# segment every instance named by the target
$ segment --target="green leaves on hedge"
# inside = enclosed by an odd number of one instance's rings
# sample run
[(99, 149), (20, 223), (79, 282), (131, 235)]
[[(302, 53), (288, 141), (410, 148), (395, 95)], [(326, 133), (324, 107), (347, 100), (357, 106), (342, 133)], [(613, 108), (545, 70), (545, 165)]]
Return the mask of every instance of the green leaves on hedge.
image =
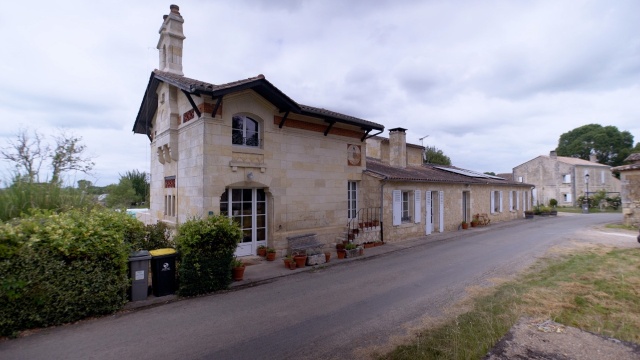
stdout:
[(74, 210), (58, 214), (36, 213), (28, 217), (15, 219), (10, 223), (0, 224), (0, 335), (9, 335), (23, 329), (48, 326), (79, 320), (86, 317), (114, 312), (126, 304), (126, 292), (129, 282), (127, 274), (128, 258), (130, 247), (126, 240), (132, 241), (139, 229), (143, 229), (143, 225), (125, 213), (101, 210), (85, 211)]
[(178, 269), (179, 279), (179, 295), (184, 296), (192, 296), (225, 289), (231, 284), (231, 263), (235, 249), (242, 236), (242, 232), (239, 226), (226, 217), (217, 215), (203, 219), (192, 219), (179, 226), (176, 243), (181, 259)]

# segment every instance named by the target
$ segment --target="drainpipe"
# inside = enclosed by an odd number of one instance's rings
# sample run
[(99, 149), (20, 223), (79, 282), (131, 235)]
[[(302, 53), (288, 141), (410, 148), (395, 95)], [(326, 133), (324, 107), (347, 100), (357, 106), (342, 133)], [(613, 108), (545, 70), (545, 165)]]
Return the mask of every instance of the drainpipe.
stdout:
[(380, 238), (381, 242), (384, 242), (383, 220), (384, 208), (383, 206), (384, 202), (384, 191), (384, 187), (388, 178), (386, 175), (382, 181), (381, 180), (380, 201)]

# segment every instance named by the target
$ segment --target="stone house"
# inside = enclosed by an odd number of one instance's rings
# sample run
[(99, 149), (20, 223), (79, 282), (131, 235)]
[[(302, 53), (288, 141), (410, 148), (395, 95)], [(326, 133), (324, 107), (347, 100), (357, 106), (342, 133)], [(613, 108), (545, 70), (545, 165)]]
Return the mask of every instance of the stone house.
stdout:
[(524, 183), (509, 181), (501, 178), (451, 166), (445, 166), (422, 164), (424, 147), (406, 143), (406, 129), (396, 128), (390, 130), (388, 139), (377, 136), (367, 139), (367, 163), (361, 186), (362, 202), (363, 209), (381, 207), (381, 218), (384, 225), (383, 239), (399, 240), (427, 235), (437, 232), (454, 231), (460, 228), (462, 221), (471, 222), (475, 214), (486, 214), (492, 223), (523, 218), (525, 210), (531, 209), (530, 197), (532, 186)]
[(513, 180), (532, 184), (536, 187), (533, 191), (533, 204), (548, 205), (551, 199), (556, 199), (559, 206), (578, 206), (577, 201), (579, 197), (588, 194), (593, 194), (602, 190), (612, 195), (617, 195), (620, 191), (620, 180), (611, 175), (611, 167), (597, 162), (594, 154), (589, 161), (577, 158), (559, 156), (552, 150), (548, 156), (542, 155), (535, 158), (513, 168)]
[(612, 171), (620, 173), (621, 187), (621, 196), (623, 219), (624, 224), (628, 226), (633, 226), (640, 227), (640, 153), (633, 153), (625, 159), (625, 162), (630, 162), (630, 164), (620, 166), (612, 168)]
[(462, 220), (470, 221), (473, 213), (489, 213), (494, 222), (522, 217), (522, 211), (530, 206), (530, 185), (512, 182), (452, 167), (421, 166), (423, 147), (405, 144), (405, 129), (393, 129), (388, 140), (376, 136), (384, 130), (384, 125), (324, 109), (299, 104), (273, 85), (262, 75), (225, 84), (212, 84), (184, 76), (182, 65), (184, 34), (182, 17), (177, 6), (172, 5), (159, 31), (159, 69), (152, 71), (133, 127), (134, 133), (146, 135), (150, 142), (151, 153), (150, 164), (151, 184), (149, 222), (162, 221), (174, 226), (194, 217), (222, 214), (237, 222), (245, 235), (236, 252), (238, 256), (253, 255), (259, 245), (274, 247), (282, 253), (287, 247), (287, 237), (314, 232), (320, 242), (332, 244), (348, 235), (348, 226), (359, 227), (362, 220), (367, 220), (357, 241), (384, 239), (390, 241), (457, 229)]

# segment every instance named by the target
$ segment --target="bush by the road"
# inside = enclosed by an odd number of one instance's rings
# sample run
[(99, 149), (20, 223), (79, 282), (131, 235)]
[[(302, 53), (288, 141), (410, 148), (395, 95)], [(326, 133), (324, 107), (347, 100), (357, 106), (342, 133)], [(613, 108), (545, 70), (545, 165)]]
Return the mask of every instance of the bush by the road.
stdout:
[(233, 255), (238, 243), (242, 237), (242, 232), (238, 225), (232, 222), (226, 216), (211, 216), (204, 219), (192, 219), (179, 226), (176, 244), (180, 257), (180, 266), (178, 267), (179, 287), (178, 291), (181, 296), (192, 296), (211, 292), (227, 288), (231, 282), (231, 263), (233, 259)]
[(121, 308), (126, 302), (126, 291), (129, 284), (128, 274), (128, 255), (132, 244), (140, 241), (139, 236), (144, 234), (144, 228), (142, 224), (125, 213), (120, 213), (108, 210), (73, 210), (58, 214), (39, 212), (27, 217), (18, 218), (0, 225), (0, 335), (11, 335), (22, 329), (49, 326), (77, 320), (90, 316), (111, 313)]

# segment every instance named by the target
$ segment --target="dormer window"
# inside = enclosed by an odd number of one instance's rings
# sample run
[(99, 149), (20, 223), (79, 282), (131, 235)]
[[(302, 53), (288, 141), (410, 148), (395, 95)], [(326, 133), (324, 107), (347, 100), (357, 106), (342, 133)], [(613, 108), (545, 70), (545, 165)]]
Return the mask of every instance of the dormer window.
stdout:
[(235, 115), (232, 119), (232, 145), (239, 145), (255, 147), (260, 147), (259, 130), (259, 122), (245, 115)]

